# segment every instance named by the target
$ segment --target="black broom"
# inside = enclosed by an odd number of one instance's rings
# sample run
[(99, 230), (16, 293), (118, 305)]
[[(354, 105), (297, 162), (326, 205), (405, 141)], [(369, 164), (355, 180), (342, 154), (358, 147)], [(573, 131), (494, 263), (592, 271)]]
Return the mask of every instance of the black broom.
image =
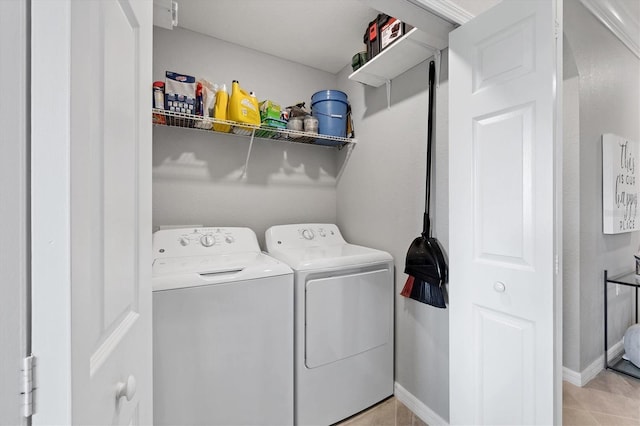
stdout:
[(431, 156), (433, 121), (434, 96), (435, 64), (432, 60), (429, 64), (429, 97), (428, 120), (426, 179), (425, 210), (423, 218), (423, 233), (413, 241), (408, 250), (405, 263), (405, 273), (409, 275), (401, 294), (402, 295), (423, 303), (440, 308), (446, 308), (444, 293), (448, 277), (448, 269), (447, 262), (440, 244), (437, 239), (431, 237), (430, 213), (430, 190)]

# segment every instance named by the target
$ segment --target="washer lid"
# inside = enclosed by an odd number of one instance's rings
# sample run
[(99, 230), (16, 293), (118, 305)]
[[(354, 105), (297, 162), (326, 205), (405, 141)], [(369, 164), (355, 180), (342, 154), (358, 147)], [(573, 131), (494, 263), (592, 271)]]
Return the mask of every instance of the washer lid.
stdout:
[(153, 278), (152, 283), (153, 291), (191, 287), (204, 285), (221, 284), (291, 274), (292, 270), (285, 264), (263, 253), (257, 252), (247, 252), (209, 256), (198, 256), (163, 258), (159, 258), (154, 261), (152, 269)]
[(268, 254), (284, 262), (297, 271), (301, 271), (363, 265), (375, 263), (388, 262), (393, 261), (392, 257), (389, 253), (379, 250), (346, 243), (340, 245), (313, 247), (298, 249), (272, 249)]

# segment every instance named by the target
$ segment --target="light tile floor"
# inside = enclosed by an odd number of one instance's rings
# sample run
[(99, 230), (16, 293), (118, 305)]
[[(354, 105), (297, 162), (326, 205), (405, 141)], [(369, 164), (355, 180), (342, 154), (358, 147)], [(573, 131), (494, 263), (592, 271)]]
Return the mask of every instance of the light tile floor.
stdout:
[[(640, 380), (636, 379), (607, 370), (602, 372), (582, 388), (563, 382), (563, 424), (569, 426), (608, 425), (624, 426), (629, 425), (640, 426)], [(392, 397), (338, 424), (338, 426), (428, 426), (395, 397)]]
[(563, 381), (563, 425), (633, 425), (640, 426), (640, 380), (607, 370), (602, 372), (585, 386), (581, 388)]
[(368, 409), (337, 424), (336, 426), (428, 426), (422, 420), (413, 413), (402, 403), (393, 396)]

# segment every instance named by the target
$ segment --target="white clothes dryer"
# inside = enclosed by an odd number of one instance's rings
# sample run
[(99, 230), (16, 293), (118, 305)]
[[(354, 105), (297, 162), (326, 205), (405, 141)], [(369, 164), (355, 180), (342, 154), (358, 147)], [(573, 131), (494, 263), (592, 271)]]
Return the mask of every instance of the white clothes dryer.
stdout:
[(261, 252), (254, 232), (247, 228), (189, 228), (157, 231), (153, 237), (153, 285), (154, 425), (293, 425), (293, 276), (290, 267)]
[(332, 224), (298, 224), (274, 226), (265, 231), (268, 254), (288, 264), (294, 270), (295, 316), (295, 410), (295, 424), (300, 425), (329, 425), (355, 414), (392, 395), (394, 390), (393, 366), (393, 258), (386, 252), (346, 243), (337, 226)]

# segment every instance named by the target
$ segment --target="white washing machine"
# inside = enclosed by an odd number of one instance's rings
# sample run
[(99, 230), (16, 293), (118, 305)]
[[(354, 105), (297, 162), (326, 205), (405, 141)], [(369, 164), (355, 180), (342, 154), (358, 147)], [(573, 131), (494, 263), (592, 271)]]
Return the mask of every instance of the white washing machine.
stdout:
[(154, 425), (293, 425), (293, 274), (289, 267), (261, 252), (254, 232), (247, 228), (189, 228), (157, 231), (153, 237), (153, 285)]
[(270, 227), (265, 233), (268, 254), (288, 264), (294, 270), (295, 318), (295, 424), (300, 425), (329, 425), (348, 417), (392, 395), (394, 390), (393, 366), (393, 260), (390, 254), (382, 251), (350, 244), (344, 240), (337, 226), (332, 224), (300, 224)]

